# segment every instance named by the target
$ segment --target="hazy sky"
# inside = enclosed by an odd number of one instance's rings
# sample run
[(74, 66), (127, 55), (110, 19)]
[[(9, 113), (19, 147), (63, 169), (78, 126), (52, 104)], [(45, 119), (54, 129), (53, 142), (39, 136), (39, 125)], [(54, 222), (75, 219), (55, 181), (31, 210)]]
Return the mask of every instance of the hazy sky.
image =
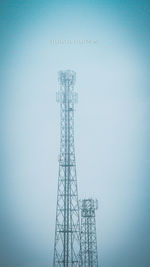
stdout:
[[(1, 43), (0, 47), (1, 85), (0, 95), (1, 123), (1, 180), (1, 220), (0, 267), (52, 267), (55, 221), (57, 183), (58, 175), (58, 159), (60, 140), (60, 111), (59, 106), (56, 102), (56, 92), (59, 88), (57, 71), (71, 69), (75, 71), (77, 75), (75, 90), (78, 94), (78, 101), (75, 114), (75, 143), (79, 197), (93, 197), (99, 200), (99, 208), (96, 213), (99, 262), (99, 267), (150, 267), (150, 260), (149, 225), (150, 221), (149, 208), (150, 199), (149, 194), (149, 167), (150, 163), (149, 152), (149, 113), (150, 91), (149, 87), (150, 33), (150, 1), (123, 1), (119, 0), (79, 1), (13, 0), (3, 0), (0, 4), (0, 31)], [(76, 44), (54, 44), (51, 40), (72, 40)], [(91, 44), (77, 44), (79, 40), (91, 40)]]

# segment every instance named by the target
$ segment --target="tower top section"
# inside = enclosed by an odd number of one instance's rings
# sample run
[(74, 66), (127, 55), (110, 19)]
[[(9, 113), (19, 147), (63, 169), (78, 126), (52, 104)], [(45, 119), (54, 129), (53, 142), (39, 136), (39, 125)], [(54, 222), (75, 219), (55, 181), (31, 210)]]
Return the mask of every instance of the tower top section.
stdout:
[(66, 86), (66, 85), (73, 86), (75, 84), (76, 78), (76, 73), (74, 71), (70, 70), (66, 70), (64, 71), (59, 71), (58, 74), (58, 79), (61, 85)]
[[(75, 105), (73, 104), (78, 102), (78, 96), (76, 92), (74, 92), (74, 86), (76, 79), (76, 73), (74, 71), (70, 70), (66, 70), (64, 71), (59, 71), (58, 74), (58, 78), (60, 85), (60, 89), (56, 94), (56, 101), (62, 103), (60, 104), (68, 105), (67, 103), (69, 103), (69, 105)], [(70, 107), (68, 108), (72, 108), (74, 107)], [(67, 107), (66, 108), (67, 110)]]
[(98, 208), (98, 201), (97, 199), (95, 200), (91, 198), (87, 198), (89, 199), (83, 199), (80, 203), (80, 205), (82, 217), (95, 217), (95, 210), (99, 209)]

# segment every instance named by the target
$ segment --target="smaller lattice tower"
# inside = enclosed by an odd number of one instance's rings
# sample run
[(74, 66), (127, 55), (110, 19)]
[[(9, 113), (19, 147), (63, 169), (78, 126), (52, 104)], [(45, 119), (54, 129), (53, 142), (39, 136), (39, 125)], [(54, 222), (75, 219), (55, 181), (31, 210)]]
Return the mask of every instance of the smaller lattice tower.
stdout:
[(84, 199), (80, 201), (81, 215), (81, 256), (82, 266), (85, 267), (98, 267), (98, 261), (97, 246), (96, 229), (96, 225), (95, 210), (98, 209), (98, 201), (90, 198), (88, 199)]

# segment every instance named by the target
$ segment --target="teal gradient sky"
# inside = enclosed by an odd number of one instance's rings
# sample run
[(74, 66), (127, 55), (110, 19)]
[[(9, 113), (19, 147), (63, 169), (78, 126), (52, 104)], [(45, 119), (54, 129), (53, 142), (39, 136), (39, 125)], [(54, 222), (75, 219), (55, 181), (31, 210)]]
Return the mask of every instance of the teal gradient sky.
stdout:
[[(71, 69), (77, 72), (77, 79), (75, 89), (79, 98), (75, 114), (75, 142), (79, 198), (91, 196), (99, 200), (99, 208), (97, 212), (97, 228), (99, 263), (99, 267), (150, 267), (149, 246), (149, 224), (150, 220), (149, 211), (149, 167), (150, 163), (149, 152), (149, 119), (150, 91), (149, 87), (150, 51), (150, 1), (59, 1), (19, 0), (9, 1), (1, 1), (0, 16), (0, 30), (1, 42), (0, 46), (1, 88), (0, 92), (1, 126), (1, 180), (1, 220), (0, 267), (52, 267), (58, 170), (60, 108), (56, 101), (56, 92), (59, 88), (57, 74), (59, 70)], [(97, 44), (52, 44), (50, 40), (97, 40)]]

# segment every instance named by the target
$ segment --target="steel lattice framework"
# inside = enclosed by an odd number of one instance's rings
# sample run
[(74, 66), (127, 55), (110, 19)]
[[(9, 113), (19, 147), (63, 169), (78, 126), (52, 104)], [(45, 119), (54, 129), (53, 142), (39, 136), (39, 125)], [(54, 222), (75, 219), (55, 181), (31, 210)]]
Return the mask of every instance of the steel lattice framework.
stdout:
[(60, 152), (59, 161), (59, 166), (58, 189), (57, 196), (56, 219), (55, 233), (54, 254), (53, 267), (59, 266), (60, 267), (75, 267), (80, 266), (80, 228), (79, 211), (78, 194), (76, 172), (75, 152), (74, 145), (74, 105), (77, 100), (77, 95), (74, 91), (74, 87), (76, 75), (73, 71), (68, 70), (66, 71), (60, 71), (59, 74), (60, 91), (57, 94), (57, 101), (60, 102), (61, 130)]
[(82, 266), (85, 267), (98, 267), (98, 262), (97, 245), (96, 230), (96, 226), (95, 211), (98, 207), (98, 201), (90, 198), (91, 199), (83, 199), (80, 204), (81, 212), (81, 238), (82, 258)]

